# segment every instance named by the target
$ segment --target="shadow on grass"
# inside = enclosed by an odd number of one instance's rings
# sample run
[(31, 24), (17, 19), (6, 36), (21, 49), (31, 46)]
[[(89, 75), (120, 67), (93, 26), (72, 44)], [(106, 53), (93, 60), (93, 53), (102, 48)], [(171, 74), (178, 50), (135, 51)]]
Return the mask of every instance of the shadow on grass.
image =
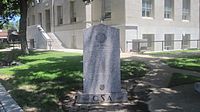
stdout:
[(143, 63), (138, 61), (129, 61), (121, 60), (121, 68), (122, 80), (125, 80), (135, 78), (143, 77), (147, 72), (149, 68)]
[(30, 65), (29, 65), (28, 69), (13, 69), (14, 73), (14, 77), (6, 81), (6, 83), (8, 83), (12, 86), (11, 90), (11, 94), (19, 104), (25, 108), (26, 106), (29, 107), (35, 107), (39, 108), (40, 111), (44, 112), (48, 111), (55, 112), (62, 110), (59, 107), (59, 100), (62, 99), (67, 92), (76, 90), (81, 89), (82, 81), (82, 72), (83, 68), (81, 63), (79, 62), (82, 60), (82, 56), (64, 56), (66, 57), (56, 58), (48, 58), (44, 60), (49, 62), (45, 63), (41, 63)]

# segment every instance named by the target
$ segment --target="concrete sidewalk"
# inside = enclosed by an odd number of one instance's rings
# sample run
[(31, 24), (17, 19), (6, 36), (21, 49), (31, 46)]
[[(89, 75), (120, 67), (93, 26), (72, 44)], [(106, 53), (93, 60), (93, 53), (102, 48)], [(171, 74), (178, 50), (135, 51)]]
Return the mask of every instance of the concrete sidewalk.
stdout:
[(161, 61), (162, 58), (167, 59), (172, 57), (153, 57), (153, 56), (128, 53), (129, 54), (121, 54), (121, 57), (125, 59), (141, 61), (145, 63), (149, 66), (151, 70), (146, 75), (140, 82), (140, 85), (150, 85), (150, 89), (153, 91), (150, 94), (150, 99), (152, 99), (148, 102), (149, 110), (152, 112), (199, 112), (200, 108), (200, 94), (196, 93), (194, 89), (194, 84), (184, 85), (176, 87), (171, 88), (167, 88), (172, 74), (175, 73), (180, 73), (200, 77), (200, 73), (198, 72), (173, 68), (170, 67)]
[(68, 52), (75, 53), (79, 53), (83, 54), (83, 50), (75, 49), (51, 49), (54, 51), (59, 51)]

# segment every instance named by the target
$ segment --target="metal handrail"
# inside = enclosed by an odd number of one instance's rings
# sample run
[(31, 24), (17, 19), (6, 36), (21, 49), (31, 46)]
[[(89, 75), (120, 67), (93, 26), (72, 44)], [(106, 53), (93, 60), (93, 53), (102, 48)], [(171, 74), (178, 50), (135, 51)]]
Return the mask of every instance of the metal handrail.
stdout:
[[(139, 53), (142, 46), (139, 44), (148, 43), (146, 44), (150, 43), (154, 43), (153, 44), (157, 43), (161, 43), (162, 51), (166, 50), (170, 50), (174, 49), (174, 44), (173, 43), (178, 42), (182, 43), (181, 44), (181, 49), (187, 49), (186, 47), (188, 46), (188, 50), (190, 48), (190, 44), (188, 45), (186, 45), (182, 42), (184, 42), (184, 40), (174, 40), (170, 41), (172, 42), (172, 46), (166, 46), (165, 42), (167, 41), (162, 40), (160, 41), (140, 41), (133, 43), (135, 41), (126, 41), (127, 45), (128, 47), (129, 45), (128, 44), (132, 44), (132, 47), (134, 43), (135, 45), (136, 43), (137, 47)], [(192, 39), (194, 40), (188, 40), (189, 43), (192, 42), (197, 42), (196, 47), (194, 48), (200, 49), (200, 40), (196, 39)]]

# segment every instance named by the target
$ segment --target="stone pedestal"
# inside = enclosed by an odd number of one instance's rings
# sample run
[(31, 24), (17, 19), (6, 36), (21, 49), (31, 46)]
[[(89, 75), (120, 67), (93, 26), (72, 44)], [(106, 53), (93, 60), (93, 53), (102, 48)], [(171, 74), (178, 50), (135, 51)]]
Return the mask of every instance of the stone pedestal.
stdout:
[(92, 104), (107, 103), (124, 103), (128, 101), (127, 98), (127, 92), (125, 91), (123, 91), (118, 93), (114, 93), (98, 94), (91, 94), (79, 93), (77, 96), (77, 100), (76, 98), (77, 103), (84, 104)]
[(83, 89), (83, 93), (77, 95), (77, 103), (82, 103), (86, 104), (91, 103), (110, 103), (127, 102), (127, 94), (125, 90), (121, 91), (121, 83), (120, 62), (120, 47), (119, 34), (119, 30), (113, 27), (111, 27), (101, 24), (94, 26), (86, 30), (84, 34), (84, 52), (83, 56), (84, 72)]

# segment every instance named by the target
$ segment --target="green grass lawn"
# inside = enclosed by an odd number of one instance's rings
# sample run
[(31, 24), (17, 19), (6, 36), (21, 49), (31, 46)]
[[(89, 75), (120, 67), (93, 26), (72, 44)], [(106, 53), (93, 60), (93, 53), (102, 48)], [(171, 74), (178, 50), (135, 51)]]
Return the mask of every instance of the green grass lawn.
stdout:
[[(1, 82), (11, 94), (18, 104), (24, 108), (36, 108), (43, 112), (48, 112), (46, 111), (55, 112), (61, 112), (62, 110), (60, 105), (62, 100), (65, 95), (71, 91), (82, 90), (82, 75), (83, 71), (82, 60), (82, 55), (74, 53), (54, 52), (31, 52), (31, 54), (27, 56), (21, 56), (16, 59), (23, 63), (23, 65), (0, 69), (0, 76)], [(122, 79), (127, 79), (135, 77), (143, 76), (148, 70), (148, 69), (144, 64), (140, 62), (131, 61), (123, 61), (121, 67), (122, 75)], [(0, 55), (1, 57), (2, 53), (1, 51)]]
[(196, 82), (199, 82), (200, 81), (200, 77), (198, 77), (182, 74), (178, 73), (174, 73), (171, 78), (169, 85), (169, 87), (180, 86), (181, 85), (188, 84), (192, 84)]
[(81, 64), (82, 57), (80, 54), (76, 54), (59, 52), (34, 52), (29, 56), (19, 57), (19, 59), (24, 65), (12, 67), (8, 68), (0, 69), (0, 76), (2, 80), (1, 82), (5, 85), (7, 90), (10, 90), (11, 94), (19, 104), (21, 106), (24, 108), (28, 108), (30, 107), (37, 108), (44, 112), (51, 110), (52, 111), (60, 111), (59, 102), (66, 92), (76, 90), (81, 88), (82, 78), (82, 62)]
[(193, 50), (181, 50), (175, 51), (165, 52), (151, 53), (147, 53), (150, 55), (157, 56), (161, 56), (172, 57), (172, 59), (162, 60), (170, 66), (173, 67), (183, 69), (189, 70), (196, 71), (200, 72), (200, 50), (195, 49)]
[(145, 75), (145, 74), (148, 70), (148, 68), (144, 63), (136, 61), (126, 61), (122, 60), (121, 63), (121, 68), (122, 80), (130, 79), (132, 77), (136, 77), (134, 78), (138, 77), (141, 77)]
[(185, 57), (186, 55), (186, 57), (192, 53), (195, 53), (200, 52), (200, 50), (196, 49), (191, 49), (189, 50), (181, 50), (171, 51), (159, 52), (145, 53), (146, 54), (154, 56), (160, 56), (163, 57), (161, 56), (168, 57)]
[(169, 66), (173, 67), (183, 69), (195, 71), (200, 72), (200, 56), (188, 56), (190, 57), (178, 58), (170, 59), (163, 61), (166, 62)]

